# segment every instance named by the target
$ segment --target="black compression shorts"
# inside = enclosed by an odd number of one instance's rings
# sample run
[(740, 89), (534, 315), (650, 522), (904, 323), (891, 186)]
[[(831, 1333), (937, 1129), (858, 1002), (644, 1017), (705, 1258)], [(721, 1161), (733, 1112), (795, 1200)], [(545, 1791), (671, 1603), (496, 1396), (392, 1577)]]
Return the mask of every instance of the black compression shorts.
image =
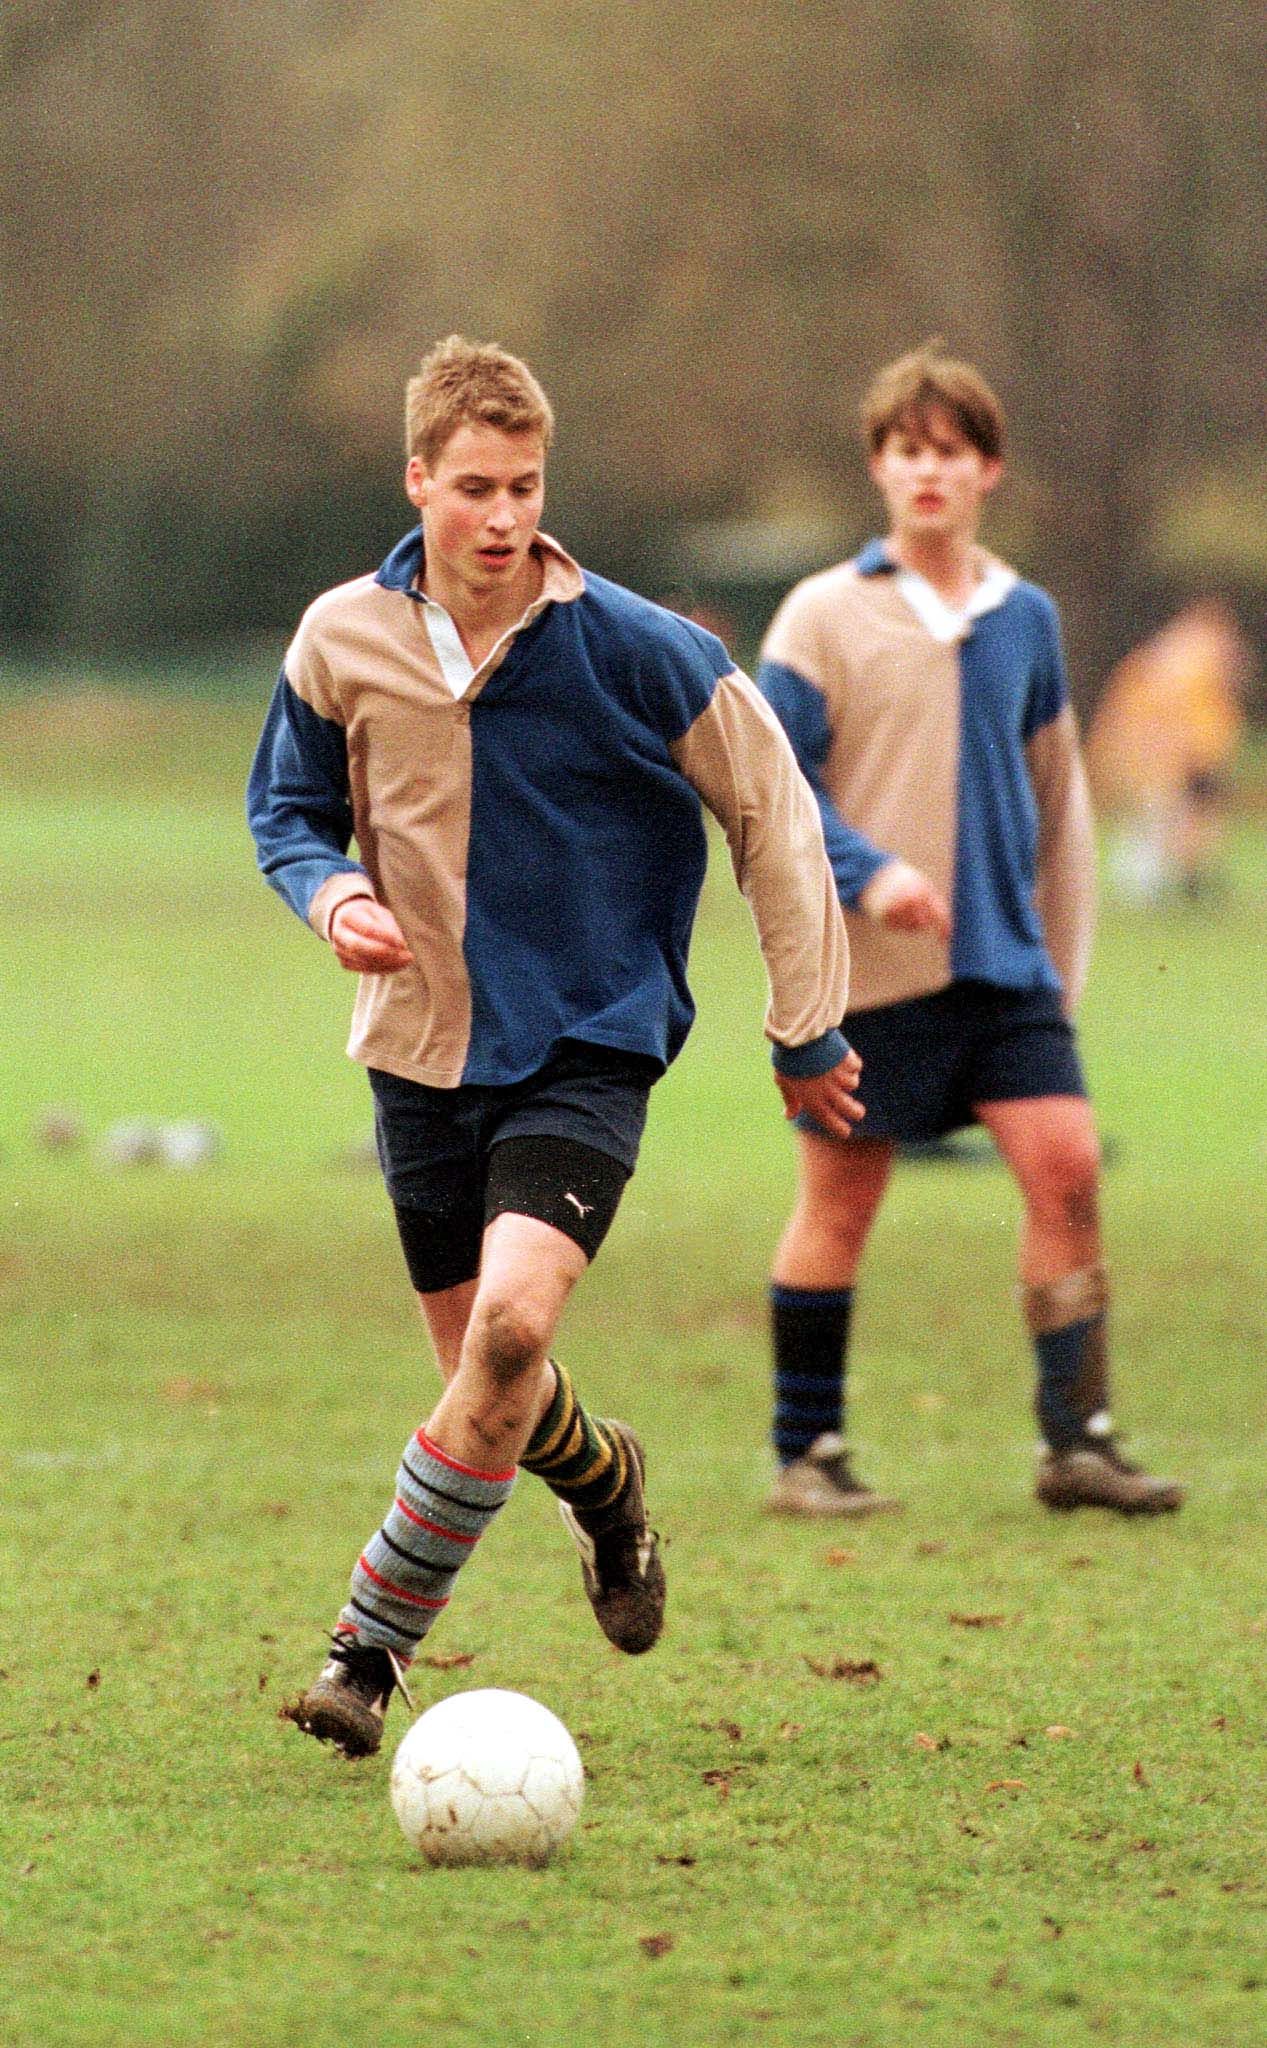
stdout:
[(420, 1294), (444, 1290), (478, 1275), (483, 1230), (498, 1214), (511, 1213), (533, 1216), (566, 1234), (592, 1259), (610, 1227), (637, 1157), (651, 1085), (661, 1071), (657, 1061), (580, 1044), (562, 1049), (536, 1074), (505, 1088), (476, 1085), (439, 1089), (372, 1069), (378, 1150), (413, 1286)]

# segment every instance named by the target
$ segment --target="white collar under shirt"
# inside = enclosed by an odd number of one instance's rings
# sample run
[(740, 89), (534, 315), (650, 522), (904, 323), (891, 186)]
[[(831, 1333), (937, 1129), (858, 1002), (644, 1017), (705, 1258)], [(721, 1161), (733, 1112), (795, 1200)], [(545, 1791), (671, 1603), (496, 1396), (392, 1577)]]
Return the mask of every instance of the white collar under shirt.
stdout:
[(1018, 581), (1015, 572), (999, 561), (989, 561), (965, 608), (961, 610), (949, 605), (927, 579), (911, 569), (897, 569), (897, 588), (932, 638), (941, 644), (949, 645), (966, 639), (974, 620), (1001, 604)]
[(454, 698), (461, 699), (476, 674), (452, 617), (443, 606), (420, 590), (417, 595), (422, 607), (429, 638), (445, 683)]

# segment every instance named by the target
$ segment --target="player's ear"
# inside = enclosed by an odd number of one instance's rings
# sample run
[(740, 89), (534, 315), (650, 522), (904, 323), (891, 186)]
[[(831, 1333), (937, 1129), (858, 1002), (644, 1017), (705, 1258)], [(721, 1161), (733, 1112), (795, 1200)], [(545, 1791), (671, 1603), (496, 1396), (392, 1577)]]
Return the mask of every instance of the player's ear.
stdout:
[(997, 485), (1003, 476), (1005, 465), (1002, 458), (986, 458), (982, 472), (982, 493), (990, 493)]
[(420, 457), (416, 455), (408, 459), (405, 473), (404, 484), (405, 493), (410, 502), (420, 511), (425, 507), (428, 495), (428, 476)]

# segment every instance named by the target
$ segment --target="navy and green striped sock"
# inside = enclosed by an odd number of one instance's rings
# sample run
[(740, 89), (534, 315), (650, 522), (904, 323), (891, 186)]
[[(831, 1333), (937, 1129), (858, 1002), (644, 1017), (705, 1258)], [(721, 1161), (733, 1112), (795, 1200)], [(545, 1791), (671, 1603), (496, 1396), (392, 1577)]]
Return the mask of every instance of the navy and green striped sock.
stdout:
[(349, 1599), (338, 1619), (335, 1633), (355, 1635), (360, 1641), (390, 1649), (407, 1663), (450, 1597), (453, 1580), (481, 1534), (509, 1496), (516, 1470), (483, 1472), (452, 1459), (419, 1428), (407, 1447), (398, 1473), (394, 1503), (378, 1532), (366, 1547), (353, 1571)]
[(818, 1436), (842, 1430), (848, 1336), (854, 1289), (814, 1290), (773, 1284), (769, 1289), (775, 1377), (774, 1448), (783, 1465), (804, 1455)]
[(550, 1361), (557, 1382), (551, 1403), (519, 1460), (521, 1467), (542, 1479), (555, 1495), (580, 1512), (595, 1513), (611, 1505), (622, 1491), (626, 1475), (626, 1454), (622, 1440), (604, 1421), (591, 1417), (578, 1400), (567, 1371), (555, 1360)]

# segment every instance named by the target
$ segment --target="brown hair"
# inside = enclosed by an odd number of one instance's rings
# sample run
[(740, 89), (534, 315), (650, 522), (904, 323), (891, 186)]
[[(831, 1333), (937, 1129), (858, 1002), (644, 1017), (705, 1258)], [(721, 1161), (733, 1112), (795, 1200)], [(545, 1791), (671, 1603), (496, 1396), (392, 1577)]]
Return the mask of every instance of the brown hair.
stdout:
[(406, 387), (406, 452), (430, 469), (455, 431), (468, 419), (483, 422), (509, 433), (538, 433), (548, 448), (553, 432), (553, 412), (544, 392), (526, 364), (494, 343), (475, 343), (455, 333), (438, 342), (422, 359), (417, 373)]
[(948, 414), (963, 437), (987, 459), (1001, 459), (1005, 450), (1006, 426), (1002, 405), (976, 368), (949, 355), (940, 339), (932, 339), (879, 370), (864, 398), (861, 411), (863, 433), (869, 454), (878, 454), (889, 434), (899, 429), (926, 431), (934, 410)]

